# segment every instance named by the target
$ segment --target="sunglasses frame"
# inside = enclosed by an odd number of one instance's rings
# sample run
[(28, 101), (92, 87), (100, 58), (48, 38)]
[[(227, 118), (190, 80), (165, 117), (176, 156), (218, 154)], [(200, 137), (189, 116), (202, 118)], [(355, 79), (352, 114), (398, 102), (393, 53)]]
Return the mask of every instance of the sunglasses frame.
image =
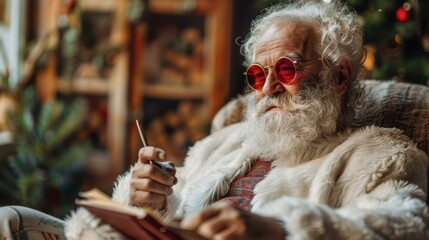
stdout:
[(253, 87), (252, 86), (249, 82), (248, 77), (248, 72), (251, 67), (256, 66), (260, 67), (263, 71), (265, 76), (264, 84), (262, 86), (265, 84), (269, 68), (274, 68), (275, 70), (275, 67), (278, 63), (280, 60), (285, 59), (289, 60), (293, 65), (295, 72), (292, 81), (286, 82), (280, 81), (278, 77), (278, 73), (274, 71), (274, 75), (277, 81), (283, 84), (287, 85), (291, 85), (295, 84), (296, 80), (296, 76), (298, 71), (297, 65), (295, 64), (299, 63), (302, 64), (314, 61), (318, 61), (322, 59), (318, 58), (320, 59), (300, 60), (294, 60), (289, 57), (284, 56), (277, 59), (274, 65), (264, 66), (260, 64), (256, 63), (249, 65), (244, 73), (246, 77), (246, 84), (252, 89), (258, 91), (262, 89), (257, 89)]

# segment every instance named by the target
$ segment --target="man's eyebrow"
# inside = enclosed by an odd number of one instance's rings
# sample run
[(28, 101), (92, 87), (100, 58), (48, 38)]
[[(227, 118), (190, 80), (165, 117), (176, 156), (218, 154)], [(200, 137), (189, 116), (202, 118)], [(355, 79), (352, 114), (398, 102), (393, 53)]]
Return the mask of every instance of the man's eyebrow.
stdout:
[(309, 41), (309, 37), (307, 36), (303, 39), (303, 43), (299, 50), (294, 52), (285, 52), (283, 55), (287, 57), (291, 58), (295, 60), (303, 60), (306, 58), (304, 57), (308, 46)]
[(284, 56), (288, 57), (294, 60), (302, 60), (304, 59), (304, 55), (298, 52), (288, 52), (284, 54)]

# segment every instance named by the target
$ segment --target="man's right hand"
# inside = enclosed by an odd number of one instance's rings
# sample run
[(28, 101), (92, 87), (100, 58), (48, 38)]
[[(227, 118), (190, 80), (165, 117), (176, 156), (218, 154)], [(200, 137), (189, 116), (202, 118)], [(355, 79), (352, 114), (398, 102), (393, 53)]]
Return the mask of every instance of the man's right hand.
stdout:
[[(132, 203), (136, 206), (161, 210), (165, 208), (166, 202), (166, 197), (172, 193), (172, 186), (177, 183), (177, 179), (175, 176), (176, 169), (172, 163), (164, 162), (166, 158), (165, 152), (161, 149), (149, 146), (140, 149), (139, 154), (139, 158), (131, 174), (130, 191), (130, 198)], [(154, 160), (153, 164), (149, 163)]]

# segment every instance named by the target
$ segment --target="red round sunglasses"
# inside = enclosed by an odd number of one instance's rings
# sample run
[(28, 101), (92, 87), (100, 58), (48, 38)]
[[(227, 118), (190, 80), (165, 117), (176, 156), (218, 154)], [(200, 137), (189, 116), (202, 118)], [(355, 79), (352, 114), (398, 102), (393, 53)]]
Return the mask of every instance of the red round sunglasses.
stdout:
[(247, 69), (244, 75), (246, 75), (246, 82), (251, 89), (257, 90), (261, 90), (265, 83), (268, 72), (268, 68), (274, 68), (274, 74), (277, 80), (282, 83), (288, 85), (295, 84), (297, 80), (296, 76), (297, 74), (297, 68), (296, 64), (298, 63), (302, 64), (314, 61), (318, 61), (321, 59), (307, 60), (293, 60), (288, 57), (280, 57), (276, 62), (274, 66), (263, 66), (259, 64), (255, 63), (250, 65)]

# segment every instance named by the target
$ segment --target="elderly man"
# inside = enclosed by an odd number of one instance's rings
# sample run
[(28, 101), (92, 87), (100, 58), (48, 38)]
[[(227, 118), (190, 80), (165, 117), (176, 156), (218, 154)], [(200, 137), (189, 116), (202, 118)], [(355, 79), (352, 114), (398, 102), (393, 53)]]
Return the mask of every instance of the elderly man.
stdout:
[[(362, 90), (356, 79), (361, 71), (362, 49), (362, 28), (355, 14), (346, 7), (338, 4), (300, 2), (292, 5), (279, 5), (270, 9), (253, 23), (251, 32), (241, 49), (247, 64), (246, 79), (251, 90), (245, 121), (224, 128), (197, 143), (189, 152), (183, 167), (166, 171), (148, 162), (152, 160), (163, 162), (166, 158), (164, 151), (153, 146), (140, 149), (138, 161), (127, 174), (119, 178), (113, 195), (115, 199), (125, 204), (156, 209), (163, 217), (182, 216), (182, 226), (196, 231), (207, 238), (222, 239), (379, 239), (429, 239), (429, 214), (425, 203), (426, 173), (429, 158), (396, 129), (388, 129), (371, 126), (363, 129), (350, 129), (349, 125)], [(80, 220), (78, 211), (69, 221), (69, 226)], [(75, 232), (69, 236), (78, 236), (79, 232)]]
[[(137, 163), (124, 175), (119, 177), (112, 197), (124, 204), (154, 209), (165, 218), (182, 216), (181, 227), (194, 230), (209, 239), (429, 239), (429, 212), (425, 203), (426, 196), (428, 156), (398, 130), (371, 126), (363, 129), (351, 129), (349, 125), (362, 91), (357, 79), (361, 69), (362, 51), (362, 28), (355, 14), (343, 5), (331, 3), (300, 2), (295, 4), (279, 5), (269, 9), (253, 23), (251, 31), (242, 48), (247, 67), (246, 80), (251, 89), (245, 121), (223, 128), (197, 143), (190, 150), (183, 166), (176, 169), (166, 164), (162, 167), (149, 161), (165, 162), (167, 158), (163, 150), (153, 147), (145, 147), (140, 150)], [(91, 224), (93, 217), (83, 209), (79, 209), (66, 222), (66, 236), (71, 239), (81, 239), (89, 236), (111, 238), (122, 237), (106, 225)]]

